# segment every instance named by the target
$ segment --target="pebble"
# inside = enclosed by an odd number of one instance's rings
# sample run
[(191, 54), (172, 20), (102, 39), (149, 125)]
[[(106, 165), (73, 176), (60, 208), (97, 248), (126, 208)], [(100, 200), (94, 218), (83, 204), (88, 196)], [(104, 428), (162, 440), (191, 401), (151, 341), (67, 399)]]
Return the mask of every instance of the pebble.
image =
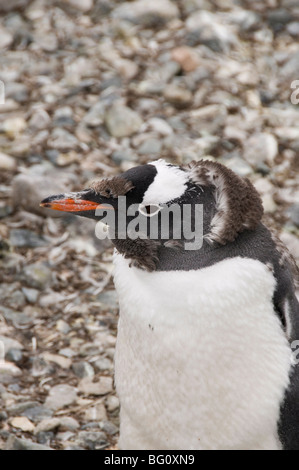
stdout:
[(93, 395), (98, 396), (105, 395), (111, 392), (113, 388), (113, 381), (111, 377), (105, 376), (101, 376), (98, 382), (93, 382), (92, 378), (88, 377), (82, 379), (79, 384), (78, 388), (79, 392), (83, 393), (83, 394), (88, 396)]
[(30, 304), (34, 304), (37, 302), (39, 294), (39, 291), (36, 289), (26, 287), (22, 287), (22, 291), (28, 303), (29, 302)]
[(5, 120), (3, 124), (3, 129), (6, 134), (9, 138), (14, 139), (26, 129), (27, 125), (27, 124), (24, 118), (20, 117), (13, 117)]
[(62, 170), (56, 171), (52, 167), (48, 168), (45, 165), (41, 170), (41, 174), (39, 174), (32, 169), (26, 174), (20, 174), (15, 177), (12, 182), (12, 200), (14, 208), (23, 208), (27, 211), (44, 216), (51, 215), (53, 217), (61, 217), (61, 213), (40, 207), (39, 205), (41, 201), (51, 194), (60, 194), (69, 191), (72, 186), (74, 177)]
[(287, 212), (289, 216), (291, 221), (295, 224), (296, 227), (299, 227), (299, 203), (296, 203), (289, 207)]
[(58, 410), (75, 403), (77, 399), (77, 392), (75, 388), (67, 384), (60, 384), (51, 388), (48, 396), (45, 402), (46, 407), (52, 410)]
[(48, 140), (48, 146), (56, 150), (63, 151), (74, 150), (78, 148), (79, 144), (79, 142), (77, 138), (72, 134), (64, 129), (60, 128), (55, 128), (52, 133), (49, 139)]
[(35, 443), (27, 439), (22, 439), (15, 436), (10, 436), (6, 443), (5, 450), (53, 450), (51, 447)]
[(264, 132), (254, 134), (245, 141), (244, 146), (244, 157), (250, 165), (256, 166), (260, 163), (265, 162), (272, 166), (276, 157), (278, 153), (278, 144), (276, 138), (271, 134)]
[(98, 450), (102, 449), (106, 447), (108, 443), (107, 442), (106, 436), (104, 432), (99, 432), (93, 431), (95, 432), (87, 431), (81, 431), (78, 435), (78, 445), (88, 449), (89, 450)]
[(106, 400), (106, 402), (107, 408), (109, 412), (113, 412), (116, 411), (119, 407), (120, 406), (118, 397), (114, 395), (109, 395)]
[(34, 424), (26, 417), (15, 417), (10, 420), (11, 427), (12, 426), (21, 430), (25, 432), (33, 432), (35, 428)]
[(34, 434), (37, 434), (41, 432), (47, 432), (56, 430), (60, 425), (61, 421), (60, 418), (59, 418), (53, 417), (55, 418), (47, 418), (40, 421), (36, 426), (34, 432)]
[(4, 347), (4, 349), (5, 355), (9, 350), (14, 349), (22, 350), (24, 347), (20, 342), (15, 339), (2, 335), (0, 335), (0, 342)]
[(112, 15), (116, 18), (120, 18), (147, 27), (155, 26), (159, 25), (160, 26), (164, 24), (168, 21), (179, 16), (179, 11), (176, 5), (169, 0), (152, 0), (149, 2), (146, 0), (137, 0), (129, 3), (125, 2), (114, 10)]
[(59, 354), (54, 354), (47, 352), (42, 355), (42, 356), (44, 360), (48, 362), (52, 362), (56, 364), (63, 369), (68, 369), (70, 368), (72, 364), (72, 360), (63, 356), (57, 355)]
[(53, 411), (45, 406), (37, 404), (37, 405), (31, 407), (27, 407), (23, 412), (22, 414), (35, 423), (37, 423), (47, 418), (51, 418), (53, 413)]
[(299, 21), (295, 21), (297, 22), (292, 22), (287, 25), (287, 29), (288, 33), (292, 35), (294, 37), (299, 37)]
[(1, 152), (0, 153), (0, 169), (2, 170), (6, 170), (11, 171), (16, 169), (16, 160), (12, 157), (8, 155)]
[(68, 0), (68, 4), (82, 12), (85, 13), (89, 11), (93, 8), (94, 4), (94, 1), (92, 0)]
[(24, 268), (24, 278), (28, 286), (36, 289), (43, 290), (51, 284), (52, 278), (52, 273), (46, 263), (42, 262), (35, 262), (37, 263), (30, 264)]
[(13, 40), (13, 36), (7, 30), (2, 27), (0, 27), (0, 49), (4, 49), (12, 44)]
[(22, 349), (14, 348), (10, 348), (5, 356), (5, 359), (10, 362), (16, 363), (21, 362), (23, 358), (23, 354), (21, 350)]
[(106, 126), (109, 132), (112, 136), (117, 138), (130, 136), (137, 132), (140, 128), (142, 124), (142, 120), (138, 113), (126, 106), (118, 104), (113, 104), (107, 111), (104, 118)]
[(173, 130), (166, 120), (156, 117), (150, 118), (147, 122), (148, 127), (154, 131), (158, 132), (160, 135), (165, 136), (171, 135), (173, 134)]
[(90, 421), (96, 421), (98, 422), (107, 420), (107, 414), (105, 406), (103, 403), (98, 403), (98, 404), (94, 406), (89, 408), (85, 411), (84, 418), (85, 420)]
[(171, 56), (174, 61), (178, 62), (182, 69), (187, 73), (194, 71), (198, 67), (200, 63), (197, 55), (194, 49), (190, 47), (186, 46), (183, 46), (173, 49)]
[(188, 89), (173, 83), (168, 85), (164, 88), (163, 95), (166, 101), (178, 107), (186, 107), (190, 105), (192, 101), (192, 93)]
[(153, 138), (149, 138), (142, 143), (138, 149), (138, 153), (142, 155), (152, 155), (159, 154), (161, 151), (162, 147), (162, 143), (160, 140)]
[(81, 362), (76, 362), (72, 364), (72, 369), (76, 376), (82, 379), (86, 377), (93, 377), (94, 375), (94, 370), (92, 366), (92, 365), (85, 361), (79, 361)]
[(12, 229), (10, 232), (10, 243), (13, 247), (20, 248), (34, 248), (47, 246), (48, 242), (42, 237), (38, 235), (34, 232), (30, 230), (24, 229)]

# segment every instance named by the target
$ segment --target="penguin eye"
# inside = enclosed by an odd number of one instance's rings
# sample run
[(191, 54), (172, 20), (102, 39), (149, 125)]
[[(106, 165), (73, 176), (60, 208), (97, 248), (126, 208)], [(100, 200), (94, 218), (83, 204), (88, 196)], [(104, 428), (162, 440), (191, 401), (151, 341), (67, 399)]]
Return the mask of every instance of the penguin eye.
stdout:
[(161, 207), (157, 204), (146, 205), (140, 204), (139, 207), (139, 212), (145, 216), (147, 217), (151, 217), (157, 214), (161, 209)]

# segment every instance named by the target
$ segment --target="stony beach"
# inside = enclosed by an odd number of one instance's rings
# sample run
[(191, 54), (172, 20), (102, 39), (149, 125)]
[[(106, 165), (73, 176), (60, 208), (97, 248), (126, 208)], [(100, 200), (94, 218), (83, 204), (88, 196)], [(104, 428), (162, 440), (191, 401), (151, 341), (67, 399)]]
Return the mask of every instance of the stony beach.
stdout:
[(142, 0), (128, 1), (106, 0), (0, 0), (0, 346), (0, 449), (71, 449), (93, 450), (117, 448), (119, 403), (113, 385), (113, 362), (118, 316), (118, 304), (112, 277), (112, 246), (109, 240), (100, 241), (95, 237), (95, 222), (39, 208), (40, 201), (49, 195), (86, 188), (94, 179), (118, 174), (136, 165), (163, 158), (175, 165), (208, 158), (221, 162), (252, 181), (262, 196), (266, 220), (274, 227), (297, 261), (299, 254), (299, 0)]

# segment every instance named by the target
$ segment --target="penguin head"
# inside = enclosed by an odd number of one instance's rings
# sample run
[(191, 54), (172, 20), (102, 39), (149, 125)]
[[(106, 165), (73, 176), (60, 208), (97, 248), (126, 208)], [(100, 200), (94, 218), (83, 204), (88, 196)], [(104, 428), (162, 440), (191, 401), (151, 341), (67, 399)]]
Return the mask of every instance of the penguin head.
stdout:
[[(162, 212), (175, 205), (178, 209), (172, 216), (180, 226), (184, 215), (183, 207), (190, 207), (191, 228), (194, 229), (195, 206), (202, 205), (202, 221), (204, 238), (209, 244), (216, 243), (225, 244), (234, 240), (244, 229), (254, 229), (260, 221), (263, 211), (261, 200), (257, 192), (249, 180), (242, 178), (223, 165), (213, 161), (203, 160), (184, 166), (171, 165), (163, 160), (158, 161), (135, 167), (118, 176), (94, 181), (89, 188), (77, 193), (69, 193), (51, 196), (41, 201), (41, 206), (103, 221), (108, 212), (112, 211), (118, 221), (120, 212), (125, 213), (125, 225), (128, 226), (136, 216), (136, 212), (128, 210), (132, 206), (139, 212), (139, 217), (147, 219), (146, 230), (149, 236), (150, 224), (154, 218), (158, 218), (158, 223), (162, 224)], [(159, 237), (162, 228), (159, 224)]]

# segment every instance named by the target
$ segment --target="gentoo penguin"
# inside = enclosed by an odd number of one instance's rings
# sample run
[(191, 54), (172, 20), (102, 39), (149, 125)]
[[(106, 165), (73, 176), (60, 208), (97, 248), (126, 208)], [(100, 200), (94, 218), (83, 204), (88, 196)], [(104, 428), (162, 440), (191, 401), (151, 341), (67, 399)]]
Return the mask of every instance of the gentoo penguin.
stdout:
[[(124, 214), (126, 227), (135, 220), (129, 208), (133, 205), (147, 222), (136, 239), (117, 225), (112, 238), (115, 248), (115, 284), (119, 297), (120, 311), (115, 362), (115, 382), (121, 405), (119, 448), (124, 449), (214, 449), (253, 449), (299, 449), (299, 373), (292, 349), (293, 342), (299, 338), (299, 308), (295, 293), (292, 258), (282, 244), (262, 222), (263, 209), (260, 197), (251, 183), (217, 162), (204, 160), (180, 167), (160, 160), (128, 170), (121, 175), (95, 182), (83, 192), (52, 196), (42, 202), (42, 206), (100, 220), (110, 211), (119, 217), (120, 200), (126, 201), (121, 210)], [(162, 215), (171, 205), (182, 209), (171, 219), (181, 226), (184, 206), (191, 208), (191, 226), (196, 227), (194, 207), (202, 207), (202, 242), (194, 249), (187, 247), (185, 234), (174, 238), (174, 231), (170, 229), (168, 237), (162, 236)], [(155, 216), (158, 224), (157, 237), (152, 237), (149, 226)]]

